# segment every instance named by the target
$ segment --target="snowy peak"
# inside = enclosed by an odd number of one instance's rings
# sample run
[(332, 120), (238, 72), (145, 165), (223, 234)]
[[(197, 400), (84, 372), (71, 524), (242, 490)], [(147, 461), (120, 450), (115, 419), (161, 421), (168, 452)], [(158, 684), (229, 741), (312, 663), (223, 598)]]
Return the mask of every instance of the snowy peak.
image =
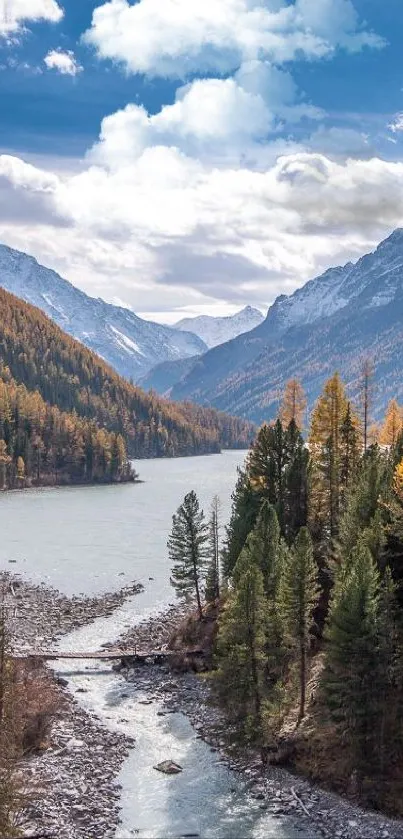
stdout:
[(193, 333), (180, 331), (173, 328), (141, 319), (130, 310), (90, 297), (53, 271), (41, 265), (31, 256), (0, 244), (0, 286), (42, 310), (64, 330), (93, 350), (116, 369), (122, 375), (135, 381), (146, 374), (155, 365), (165, 361), (173, 361), (201, 354), (207, 349), (206, 344)]
[(209, 348), (215, 347), (251, 330), (263, 322), (264, 317), (260, 311), (250, 306), (246, 307), (234, 315), (225, 317), (203, 316), (192, 318), (184, 318), (174, 325), (177, 330), (185, 330), (193, 333), (201, 338)]
[(269, 311), (261, 332), (273, 336), (278, 335), (294, 326), (308, 325), (332, 315), (355, 302), (363, 308), (385, 306), (402, 293), (403, 283), (403, 229), (397, 229), (372, 252), (362, 257), (355, 263), (350, 262), (343, 266), (328, 269), (324, 274), (308, 282), (288, 297), (282, 296), (277, 298)]

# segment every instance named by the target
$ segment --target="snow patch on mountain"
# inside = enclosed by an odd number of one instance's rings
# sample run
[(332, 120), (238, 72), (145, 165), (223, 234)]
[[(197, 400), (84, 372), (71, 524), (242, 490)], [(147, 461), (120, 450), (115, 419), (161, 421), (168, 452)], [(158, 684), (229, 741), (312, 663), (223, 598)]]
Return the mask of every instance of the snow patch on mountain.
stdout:
[(355, 263), (350, 262), (343, 266), (328, 269), (324, 274), (308, 282), (288, 297), (283, 295), (277, 298), (269, 310), (263, 329), (273, 337), (294, 326), (308, 325), (330, 316), (349, 305), (359, 298), (362, 306), (366, 308), (384, 306), (388, 305), (402, 287), (403, 271), (403, 229), (397, 229), (372, 252), (362, 257)]
[(206, 344), (195, 334), (141, 319), (129, 309), (107, 303), (101, 299), (92, 298), (53, 271), (41, 265), (33, 257), (0, 244), (0, 286), (42, 310), (65, 331), (97, 353), (121, 374), (136, 381), (158, 363), (186, 358), (203, 353), (207, 348)]
[(250, 306), (247, 306), (239, 312), (232, 316), (221, 317), (207, 316), (201, 316), (193, 318), (184, 318), (174, 325), (176, 329), (189, 331), (199, 336), (209, 348), (215, 347), (251, 330), (263, 322), (264, 317), (260, 311)]

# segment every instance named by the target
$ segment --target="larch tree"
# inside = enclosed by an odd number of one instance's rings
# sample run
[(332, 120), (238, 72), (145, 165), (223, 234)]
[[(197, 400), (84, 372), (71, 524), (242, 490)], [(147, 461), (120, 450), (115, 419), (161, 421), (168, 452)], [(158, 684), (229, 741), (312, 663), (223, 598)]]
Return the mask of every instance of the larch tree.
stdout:
[(195, 595), (200, 621), (203, 615), (202, 602), (203, 588), (209, 552), (208, 547), (209, 534), (203, 511), (201, 508), (195, 491), (190, 491), (185, 497), (183, 502), (174, 515), (171, 533), (168, 540), (169, 557), (172, 564), (171, 577), (171, 584), (175, 588), (177, 596), (186, 600)]
[(206, 579), (206, 599), (208, 603), (213, 603), (220, 598), (220, 502), (218, 496), (215, 496), (212, 503), (209, 524), (209, 536), (208, 541), (210, 556)]
[[(343, 489), (346, 485), (346, 477), (351, 475), (351, 471), (346, 468), (352, 457), (351, 445), (356, 445), (353, 429), (358, 430), (359, 421), (349, 405), (343, 385), (337, 373), (325, 383), (323, 392), (316, 404), (312, 417), (309, 439), (309, 445), (313, 467), (311, 475), (310, 494), (310, 518), (313, 531), (319, 532), (325, 540), (332, 540), (337, 534)], [(351, 429), (348, 437), (347, 428)]]
[(237, 563), (236, 573), (237, 585), (230, 594), (226, 605), (220, 617), (216, 647), (217, 653), (217, 668), (215, 682), (220, 696), (227, 710), (230, 720), (237, 725), (242, 739), (249, 743), (260, 743), (262, 738), (265, 686), (266, 606), (262, 574), (256, 563), (251, 562), (246, 552), (242, 552)]
[(379, 437), (379, 441), (382, 445), (389, 446), (394, 446), (403, 427), (403, 422), (402, 409), (397, 403), (396, 399), (391, 399), (387, 407), (386, 413)]
[(307, 404), (306, 394), (299, 380), (295, 378), (291, 378), (286, 384), (279, 415), (282, 424), (286, 429), (292, 420), (301, 431), (304, 427)]
[(319, 592), (318, 581), (318, 570), (314, 559), (312, 542), (307, 528), (302, 528), (299, 533), (292, 549), (287, 553), (281, 582), (280, 595), (280, 606), (284, 619), (284, 623), (290, 642), (297, 650), (299, 665), (299, 722), (305, 716), (307, 666), (307, 659), (309, 648), (309, 638), (313, 623), (313, 613), (318, 600)]

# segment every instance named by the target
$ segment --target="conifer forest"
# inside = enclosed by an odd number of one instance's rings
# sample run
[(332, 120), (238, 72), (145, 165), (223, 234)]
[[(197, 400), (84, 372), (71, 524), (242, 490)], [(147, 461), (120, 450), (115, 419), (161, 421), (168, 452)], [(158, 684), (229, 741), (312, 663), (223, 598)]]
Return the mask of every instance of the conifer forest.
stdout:
[(389, 404), (382, 424), (370, 424), (372, 389), (370, 366), (364, 364), (360, 404), (352, 405), (338, 373), (327, 381), (306, 425), (306, 400), (301, 386), (295, 378), (287, 384), (277, 421), (261, 426), (239, 475), (233, 495), (232, 514), (217, 557), (216, 541), (217, 501), (213, 506), (210, 521), (205, 520), (195, 493), (189, 493), (174, 518), (169, 547), (173, 565), (172, 582), (179, 597), (195, 596), (201, 623), (214, 615), (215, 635), (208, 677), (212, 681), (215, 698), (227, 715), (229, 739), (240, 748), (257, 750), (263, 763), (285, 764), (333, 789), (354, 794), (369, 807), (403, 815), (403, 725), (403, 411), (394, 399)]

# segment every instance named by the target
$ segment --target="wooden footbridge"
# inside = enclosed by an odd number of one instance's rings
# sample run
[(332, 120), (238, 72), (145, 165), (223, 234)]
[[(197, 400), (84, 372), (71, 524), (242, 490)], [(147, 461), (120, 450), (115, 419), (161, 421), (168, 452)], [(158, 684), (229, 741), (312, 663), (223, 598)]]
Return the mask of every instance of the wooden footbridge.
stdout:
[(132, 650), (106, 650), (85, 652), (81, 651), (74, 652), (24, 651), (17, 652), (13, 655), (13, 659), (35, 660), (40, 662), (62, 660), (84, 660), (119, 661), (122, 667), (134, 666), (135, 664), (162, 663), (170, 659), (175, 656), (183, 656), (189, 658), (203, 656), (203, 651), (199, 649), (192, 649), (170, 650), (161, 649), (155, 650), (138, 650), (135, 648)]

